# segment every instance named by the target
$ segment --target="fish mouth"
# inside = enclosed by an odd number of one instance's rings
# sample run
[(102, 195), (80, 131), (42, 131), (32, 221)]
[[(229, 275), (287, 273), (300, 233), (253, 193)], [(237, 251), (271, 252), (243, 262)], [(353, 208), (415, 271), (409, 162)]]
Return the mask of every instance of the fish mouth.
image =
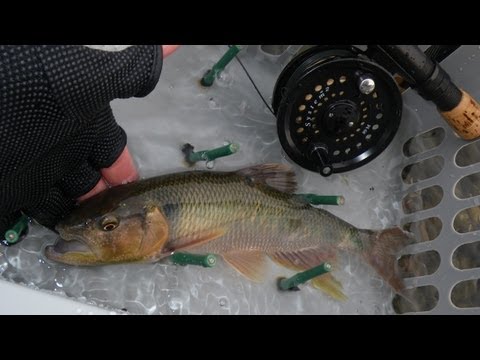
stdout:
[(89, 262), (95, 258), (94, 253), (81, 237), (67, 234), (62, 231), (59, 231), (60, 235), (55, 244), (45, 247), (45, 256), (50, 260), (71, 265), (88, 265)]

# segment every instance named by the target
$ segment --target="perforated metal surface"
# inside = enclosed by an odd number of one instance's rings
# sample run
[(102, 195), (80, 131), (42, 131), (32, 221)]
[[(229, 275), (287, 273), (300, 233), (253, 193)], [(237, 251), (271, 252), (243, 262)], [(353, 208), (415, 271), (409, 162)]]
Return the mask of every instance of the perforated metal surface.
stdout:
[[(408, 287), (420, 287), (432, 285), (438, 290), (438, 304), (425, 313), (436, 314), (480, 314), (480, 308), (457, 308), (451, 301), (451, 293), (456, 284), (465, 280), (480, 279), (480, 268), (458, 269), (452, 264), (452, 257), (456, 249), (462, 245), (480, 240), (480, 233), (476, 231), (461, 234), (453, 229), (454, 218), (460, 210), (480, 205), (480, 196), (475, 196), (461, 199), (455, 195), (455, 186), (460, 179), (467, 175), (480, 172), (480, 162), (462, 167), (455, 164), (456, 154), (467, 142), (457, 137), (443, 120), (432, 103), (427, 103), (413, 91), (408, 91), (404, 96), (405, 107), (401, 126), (403, 130), (399, 135), (400, 142), (404, 143), (416, 135), (440, 127), (445, 131), (443, 141), (437, 146), (407, 157), (403, 154), (404, 160), (398, 176), (406, 176), (405, 167), (424, 161), (420, 166), (410, 166), (410, 184), (402, 183), (399, 199), (417, 199), (415, 208), (426, 206), (431, 202), (440, 199), (439, 203), (429, 209), (408, 213), (411, 205), (405, 200), (401, 210), (403, 214), (402, 223), (405, 224), (431, 218), (440, 218), (442, 225), (441, 230), (435, 239), (410, 246), (403, 253), (416, 254), (435, 250), (440, 256), (440, 263), (437, 270), (431, 274), (405, 280)], [(460, 48), (441, 64), (456, 83), (471, 94), (475, 99), (480, 99), (480, 52), (478, 46), (467, 45)], [(478, 299), (479, 291), (474, 282), (468, 291), (463, 296)], [(467, 230), (471, 227), (471, 217), (463, 221)], [(470, 257), (479, 259), (480, 254), (467, 253)], [(463, 158), (466, 163), (474, 162), (467, 156)], [(423, 189), (423, 194), (411, 194)], [(472, 303), (479, 305), (478, 301)]]

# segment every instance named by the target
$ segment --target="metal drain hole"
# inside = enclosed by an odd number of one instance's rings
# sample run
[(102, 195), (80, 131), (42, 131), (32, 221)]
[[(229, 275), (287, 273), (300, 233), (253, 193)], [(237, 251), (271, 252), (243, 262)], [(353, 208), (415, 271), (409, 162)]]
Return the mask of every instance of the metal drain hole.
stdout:
[(438, 268), (440, 264), (441, 259), (439, 253), (433, 250), (415, 254), (404, 255), (398, 260), (398, 264), (400, 272), (402, 277), (407, 278), (429, 275), (433, 274)]
[(262, 51), (270, 55), (279, 56), (285, 53), (289, 47), (289, 45), (261, 45), (260, 48)]
[(473, 279), (460, 282), (455, 285), (451, 293), (451, 300), (454, 305), (460, 308), (469, 308), (480, 307), (480, 279)]
[(452, 259), (452, 262), (455, 267), (462, 270), (465, 269), (469, 269), (476, 268), (480, 267), (480, 256), (477, 255), (480, 253), (480, 241), (470, 243), (459, 246), (454, 252)]
[(396, 313), (399, 314), (428, 311), (434, 309), (438, 302), (439, 298), (439, 294), (437, 289), (431, 285), (409, 289), (404, 290), (406, 296), (413, 300), (413, 303), (397, 294), (392, 301), (393, 308)]
[(443, 190), (439, 185), (436, 185), (414, 192), (407, 194), (402, 201), (402, 205), (404, 213), (408, 214), (432, 208), (438, 205), (441, 201), (443, 197)]
[(462, 178), (458, 181), (455, 187), (455, 194), (459, 199), (464, 199), (480, 195), (480, 173), (476, 173), (469, 175)]
[(462, 167), (471, 165), (480, 162), (480, 140), (471, 143), (462, 147), (457, 153), (455, 157), (455, 162), (457, 165)]
[(460, 233), (466, 233), (474, 231), (480, 230), (480, 206), (470, 207), (471, 208), (464, 209), (457, 213), (454, 219), (453, 225), (455, 230)]
[(444, 166), (444, 158), (440, 156), (436, 156), (431, 158), (409, 165), (404, 168), (402, 172), (402, 180), (407, 184), (412, 184), (422, 180), (428, 179), (434, 177), (440, 173)]
[(433, 217), (422, 220), (408, 223), (403, 226), (404, 230), (408, 231), (414, 234), (417, 242), (422, 242), (429, 241), (433, 240), (438, 237), (442, 229), (442, 221), (437, 217)]
[(430, 150), (440, 145), (443, 141), (445, 137), (445, 129), (438, 127), (428, 131), (420, 134), (413, 137), (406, 141), (403, 147), (403, 152), (405, 156), (409, 157), (414, 155), (420, 153)]

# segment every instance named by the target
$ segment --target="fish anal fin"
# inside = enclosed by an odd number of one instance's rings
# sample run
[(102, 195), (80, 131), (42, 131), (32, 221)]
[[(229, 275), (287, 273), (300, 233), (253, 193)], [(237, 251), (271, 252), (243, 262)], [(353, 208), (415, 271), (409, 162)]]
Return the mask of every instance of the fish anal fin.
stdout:
[(341, 301), (345, 301), (349, 298), (342, 292), (343, 287), (341, 283), (336, 279), (334, 277), (331, 273), (327, 273), (319, 276), (311, 280), (312, 286), (324, 292), (336, 300)]
[(273, 163), (271, 164), (262, 164), (239, 170), (236, 173), (249, 179), (254, 184), (265, 184), (280, 191), (291, 193), (295, 192), (297, 185), (295, 174), (289, 165)]
[(269, 254), (269, 256), (273, 261), (279, 265), (295, 271), (303, 271), (314, 267), (320, 265), (325, 262), (335, 263), (336, 259), (335, 253), (333, 249), (327, 249), (309, 248), (298, 251), (286, 252), (278, 252), (273, 254)]
[[(333, 248), (325, 248), (321, 249), (315, 248), (311, 248), (293, 252), (280, 252), (269, 255), (272, 260), (278, 264), (291, 270), (298, 271), (304, 271), (320, 265), (323, 263), (328, 262), (334, 266), (336, 263), (336, 253)], [(347, 300), (346, 296), (342, 291), (342, 286), (340, 282), (334, 278), (331, 273), (327, 273), (314, 278), (310, 281), (313, 287), (322, 291), (329, 295), (336, 300), (343, 301)]]
[(260, 252), (240, 252), (236, 253), (230, 253), (222, 255), (224, 260), (231, 266), (241, 274), (250, 280), (258, 283), (263, 281), (265, 277), (267, 268), (267, 264), (265, 255)]

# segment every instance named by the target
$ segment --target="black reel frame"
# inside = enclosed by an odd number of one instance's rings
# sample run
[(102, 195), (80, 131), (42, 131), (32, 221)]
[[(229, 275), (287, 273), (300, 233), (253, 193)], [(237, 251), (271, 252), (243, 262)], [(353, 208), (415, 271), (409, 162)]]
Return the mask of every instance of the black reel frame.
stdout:
[(286, 67), (281, 74), (275, 86), (272, 105), (277, 119), (277, 129), (281, 144), (288, 156), (300, 166), (325, 176), (352, 170), (364, 165), (378, 156), (390, 143), (398, 130), (402, 113), (402, 100), (399, 88), (390, 72), (367, 56), (368, 50), (364, 52), (353, 46), (315, 46), (297, 55)]

